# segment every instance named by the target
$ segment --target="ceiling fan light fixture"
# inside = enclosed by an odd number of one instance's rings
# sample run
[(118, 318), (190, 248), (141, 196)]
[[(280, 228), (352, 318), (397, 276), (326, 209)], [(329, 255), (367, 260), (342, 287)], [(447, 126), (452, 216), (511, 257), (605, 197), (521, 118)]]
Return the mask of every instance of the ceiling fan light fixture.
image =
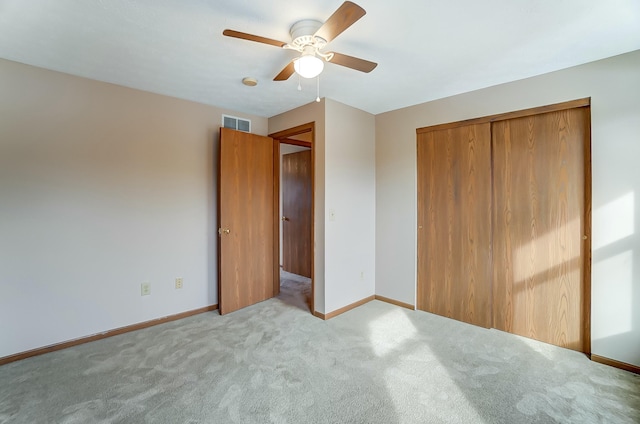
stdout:
[(294, 60), (294, 69), (301, 77), (306, 78), (313, 78), (317, 76), (322, 72), (324, 67), (324, 63), (322, 59), (318, 58), (315, 54), (303, 54), (298, 58)]

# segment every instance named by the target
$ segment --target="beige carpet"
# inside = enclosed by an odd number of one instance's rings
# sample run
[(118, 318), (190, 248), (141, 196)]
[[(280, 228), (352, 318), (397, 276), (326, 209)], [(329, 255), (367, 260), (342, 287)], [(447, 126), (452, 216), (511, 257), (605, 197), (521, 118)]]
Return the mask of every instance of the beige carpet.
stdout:
[(326, 322), (312, 316), (306, 308), (309, 284), (295, 278), (284, 278), (281, 296), (222, 317), (212, 312), (17, 362), (0, 367), (0, 423), (445, 423), (640, 423), (640, 377), (589, 361), (584, 355), (493, 330), (486, 330), (422, 312), (409, 311), (376, 300)]

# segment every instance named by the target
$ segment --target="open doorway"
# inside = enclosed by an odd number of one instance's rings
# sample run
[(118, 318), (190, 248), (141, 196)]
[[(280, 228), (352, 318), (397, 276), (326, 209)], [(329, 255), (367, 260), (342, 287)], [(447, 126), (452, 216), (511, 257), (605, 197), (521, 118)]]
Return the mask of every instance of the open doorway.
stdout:
[(281, 276), (277, 281), (278, 287), (274, 287), (274, 293), (280, 293), (280, 283), (285, 284), (293, 283), (310, 284), (309, 294), (306, 302), (312, 314), (314, 310), (314, 286), (313, 282), (314, 268), (314, 143), (314, 123), (309, 123), (269, 135), (275, 140), (274, 159), (276, 194), (280, 207), (280, 213), (276, 218), (274, 225), (278, 232), (277, 261)]
[(307, 147), (286, 144), (282, 144), (280, 154), (281, 159), (280, 186), (280, 265), (284, 271), (308, 278), (312, 277), (311, 271), (312, 251), (310, 235), (312, 224), (311, 213), (312, 199), (311, 176), (311, 149)]

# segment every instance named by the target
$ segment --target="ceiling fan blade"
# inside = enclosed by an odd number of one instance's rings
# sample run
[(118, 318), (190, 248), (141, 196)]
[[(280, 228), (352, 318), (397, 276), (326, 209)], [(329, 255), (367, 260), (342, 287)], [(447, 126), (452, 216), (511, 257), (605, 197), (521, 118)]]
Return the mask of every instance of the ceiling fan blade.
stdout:
[(290, 78), (293, 73), (295, 72), (294, 65), (293, 61), (290, 61), (288, 65), (274, 78), (274, 81), (284, 81)]
[(368, 73), (377, 67), (377, 63), (354, 57), (334, 52), (333, 51), (333, 56), (330, 62), (339, 65), (353, 69), (363, 72)]
[(278, 47), (282, 47), (287, 44), (287, 43), (272, 39), (241, 32), (236, 31), (227, 29), (223, 30), (223, 35), (236, 38), (272, 45)]
[(365, 10), (359, 6), (349, 1), (345, 1), (327, 20), (313, 36), (323, 38), (328, 43), (331, 41), (366, 14)]

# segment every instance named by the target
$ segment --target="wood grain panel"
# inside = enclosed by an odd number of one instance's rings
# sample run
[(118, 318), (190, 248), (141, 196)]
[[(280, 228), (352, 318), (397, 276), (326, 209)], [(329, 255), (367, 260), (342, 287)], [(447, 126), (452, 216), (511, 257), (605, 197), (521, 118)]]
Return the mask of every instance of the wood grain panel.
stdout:
[(285, 219), (283, 223), (283, 269), (289, 272), (311, 278), (312, 248), (311, 242), (312, 222), (311, 151), (307, 150), (299, 152), (283, 155), (282, 175), (283, 185), (282, 189), (283, 197), (283, 215)]
[(490, 124), (486, 123), (418, 134), (417, 156), (418, 160), (418, 281), (417, 308), (423, 310), (465, 322), (485, 327), (491, 326), (491, 175), (491, 147)]
[(499, 329), (552, 344), (580, 351), (585, 351), (585, 333), (583, 324), (585, 315), (583, 279), (585, 244), (583, 239), (585, 208), (585, 146), (589, 143), (588, 108), (578, 108), (492, 123), (492, 143), (494, 167), (493, 245), (494, 249), (494, 326)]
[(272, 297), (274, 293), (274, 203), (274, 175), (273, 142), (271, 138), (233, 130), (222, 128), (220, 140), (219, 228), (228, 229), (230, 233), (220, 235), (219, 289), (220, 295), (220, 313), (225, 314)]

